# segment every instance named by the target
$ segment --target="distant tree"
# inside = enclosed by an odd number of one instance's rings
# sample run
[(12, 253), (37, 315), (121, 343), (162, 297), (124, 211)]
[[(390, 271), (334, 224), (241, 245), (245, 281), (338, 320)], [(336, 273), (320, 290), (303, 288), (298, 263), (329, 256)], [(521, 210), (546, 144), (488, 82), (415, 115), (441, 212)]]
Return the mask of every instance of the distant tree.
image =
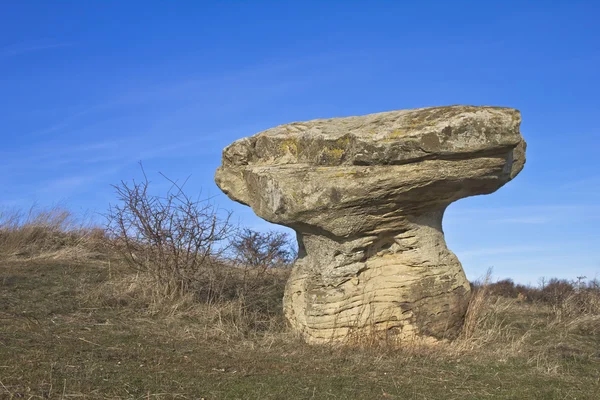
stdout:
[(489, 284), (489, 292), (495, 295), (500, 296), (511, 298), (517, 297), (518, 291), (512, 279), (504, 279), (493, 283)]
[(543, 288), (541, 292), (542, 300), (551, 304), (558, 304), (564, 302), (566, 298), (573, 294), (575, 290), (573, 284), (568, 281), (553, 278), (548, 281), (548, 284)]

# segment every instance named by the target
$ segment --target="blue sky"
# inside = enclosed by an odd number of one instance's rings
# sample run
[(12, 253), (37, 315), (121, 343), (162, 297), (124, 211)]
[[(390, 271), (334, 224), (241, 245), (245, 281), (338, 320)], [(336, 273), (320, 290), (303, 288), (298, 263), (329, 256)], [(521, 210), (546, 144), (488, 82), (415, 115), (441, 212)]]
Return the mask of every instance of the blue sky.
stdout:
[(0, 194), (0, 207), (50, 206), (61, 202), (77, 212), (103, 212), (114, 198), (110, 184), (140, 176), (137, 162), (141, 160), (152, 179), (159, 183), (158, 171), (174, 179), (190, 176), (188, 191), (213, 196), (220, 207), (234, 210), (241, 223), (262, 230), (271, 226), (222, 195), (212, 180), (223, 147), (235, 140), (283, 123), (326, 117), (358, 115), (389, 110), (451, 104), (498, 105), (521, 109), (523, 120), (521, 130), (529, 145), (525, 170), (513, 181), (493, 195), (464, 199), (450, 206), (443, 223), (449, 247), (460, 257), (469, 279), (477, 279), (493, 266), (495, 278), (513, 277), (516, 281), (535, 284), (539, 277), (600, 277), (600, 138), (598, 127), (600, 108), (600, 7), (598, 2), (366, 1), (293, 2), (189, 1), (140, 1), (4, 1), (0, 6)]

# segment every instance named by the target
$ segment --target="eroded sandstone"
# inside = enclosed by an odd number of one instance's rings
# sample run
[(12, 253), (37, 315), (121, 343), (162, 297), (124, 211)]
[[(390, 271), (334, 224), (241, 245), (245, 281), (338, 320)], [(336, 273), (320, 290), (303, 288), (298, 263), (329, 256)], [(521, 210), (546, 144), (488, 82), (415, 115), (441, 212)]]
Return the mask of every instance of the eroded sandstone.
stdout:
[(317, 343), (342, 340), (377, 333), (391, 335), (402, 340), (419, 336), (451, 338), (457, 335), (462, 325), (470, 296), (470, 288), (459, 260), (446, 246), (442, 229), (442, 217), (448, 204), (468, 196), (492, 193), (517, 175), (525, 164), (525, 143), (519, 131), (520, 113), (514, 109), (494, 107), (451, 106), (387, 112), (356, 117), (325, 119), (282, 125), (234, 142), (223, 151), (222, 166), (217, 170), (215, 181), (231, 199), (250, 206), (264, 220), (290, 227), (297, 232), (299, 255), (286, 289), (284, 304), (286, 317), (308, 342)]

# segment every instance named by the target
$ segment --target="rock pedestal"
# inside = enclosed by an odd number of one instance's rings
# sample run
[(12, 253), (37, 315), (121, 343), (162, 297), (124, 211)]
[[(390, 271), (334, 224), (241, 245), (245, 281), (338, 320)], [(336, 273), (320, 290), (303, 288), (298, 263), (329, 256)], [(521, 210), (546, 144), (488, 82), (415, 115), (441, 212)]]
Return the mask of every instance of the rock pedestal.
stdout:
[(422, 336), (453, 339), (460, 331), (470, 298), (470, 287), (459, 261), (446, 245), (442, 228), (443, 213), (449, 204), (467, 196), (492, 193), (519, 174), (525, 162), (525, 143), (519, 131), (520, 113), (515, 109), (491, 107), (451, 106), (387, 112), (356, 117), (325, 119), (282, 125), (234, 142), (223, 151), (222, 166), (218, 168), (215, 179), (217, 184), (231, 199), (250, 206), (262, 219), (293, 228), (297, 233), (299, 255), (286, 288), (284, 307), (289, 322), (310, 343), (340, 341), (375, 334), (391, 335), (401, 340)]

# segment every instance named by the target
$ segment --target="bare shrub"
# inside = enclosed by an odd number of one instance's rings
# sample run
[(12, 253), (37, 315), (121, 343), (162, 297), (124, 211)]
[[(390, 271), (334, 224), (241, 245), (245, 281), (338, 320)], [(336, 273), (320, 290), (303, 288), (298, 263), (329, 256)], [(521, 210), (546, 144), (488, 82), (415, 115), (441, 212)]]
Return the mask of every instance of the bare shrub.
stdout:
[(162, 284), (166, 285), (169, 292), (185, 293), (197, 282), (209, 283), (219, 281), (218, 272), (221, 257), (234, 230), (230, 222), (230, 213), (220, 214), (218, 209), (210, 203), (209, 199), (202, 200), (191, 198), (184, 191), (185, 182), (181, 185), (161, 174), (171, 185), (164, 196), (150, 194), (150, 183), (142, 167), (143, 179), (139, 182), (134, 180), (130, 183), (123, 181), (117, 185), (113, 185), (117, 195), (118, 204), (109, 206), (106, 228), (111, 240), (112, 247), (124, 257), (128, 265), (135, 270), (146, 273)]
[(552, 306), (558, 306), (566, 300), (570, 296), (574, 293), (575, 289), (572, 283), (568, 281), (552, 278), (549, 282), (541, 291), (540, 296), (540, 300), (544, 301)]
[(223, 281), (227, 284), (222, 292), (222, 301), (235, 300), (239, 307), (236, 314), (237, 326), (243, 327), (242, 331), (248, 332), (252, 330), (262, 331), (267, 329), (273, 320), (281, 320), (282, 312), (282, 301), (285, 285), (289, 276), (289, 269), (296, 256), (295, 249), (291, 246), (292, 241), (288, 234), (276, 231), (260, 232), (245, 228), (237, 232), (231, 243), (230, 254), (231, 265), (235, 266), (228, 277), (230, 279)]
[(227, 296), (221, 297), (218, 302), (212, 304), (214, 310), (218, 310), (220, 317), (219, 321), (233, 328), (238, 335), (248, 336), (259, 333), (274, 332), (281, 330), (285, 324), (283, 316), (283, 296), (286, 283), (289, 277), (290, 270), (277, 268), (261, 274), (254, 274), (238, 270), (236, 274), (230, 275), (227, 284), (230, 289)]
[(292, 248), (290, 236), (286, 233), (276, 231), (260, 232), (245, 228), (236, 235), (233, 241), (232, 246), (235, 256), (237, 262), (246, 267), (265, 269), (279, 267), (289, 267), (296, 257), (296, 251)]
[(260, 287), (265, 288), (265, 283), (273, 276), (279, 276), (283, 274), (279, 271), (275, 271), (276, 268), (285, 268), (290, 267), (297, 254), (291, 245), (291, 240), (288, 234), (276, 231), (260, 232), (245, 228), (238, 232), (232, 240), (230, 257), (233, 264), (243, 271), (239, 277), (240, 285), (236, 288), (237, 294), (246, 297), (251, 296)]
[(497, 296), (501, 296), (509, 298), (514, 298), (518, 296), (518, 292), (512, 279), (505, 279), (492, 283), (487, 283), (487, 290), (492, 294)]
[[(295, 256), (288, 234), (276, 232), (261, 233), (248, 229), (239, 230), (230, 223), (231, 213), (222, 213), (207, 200), (193, 199), (184, 192), (185, 182), (180, 184), (163, 176), (171, 186), (165, 195), (150, 194), (150, 181), (142, 169), (143, 177), (141, 181), (123, 182), (114, 186), (119, 203), (110, 207), (107, 216), (107, 229), (112, 247), (122, 255), (125, 262), (134, 273), (121, 284), (116, 281), (108, 301), (118, 305), (123, 301), (146, 305), (149, 312), (158, 312), (169, 315), (175, 308), (179, 313), (191, 296), (198, 305), (189, 309), (199, 313), (195, 319), (211, 319), (210, 325), (220, 326), (232, 336), (246, 336), (280, 329), (283, 325), (282, 298), (289, 271), (288, 267)], [(118, 295), (120, 290), (124, 291), (123, 296)]]

